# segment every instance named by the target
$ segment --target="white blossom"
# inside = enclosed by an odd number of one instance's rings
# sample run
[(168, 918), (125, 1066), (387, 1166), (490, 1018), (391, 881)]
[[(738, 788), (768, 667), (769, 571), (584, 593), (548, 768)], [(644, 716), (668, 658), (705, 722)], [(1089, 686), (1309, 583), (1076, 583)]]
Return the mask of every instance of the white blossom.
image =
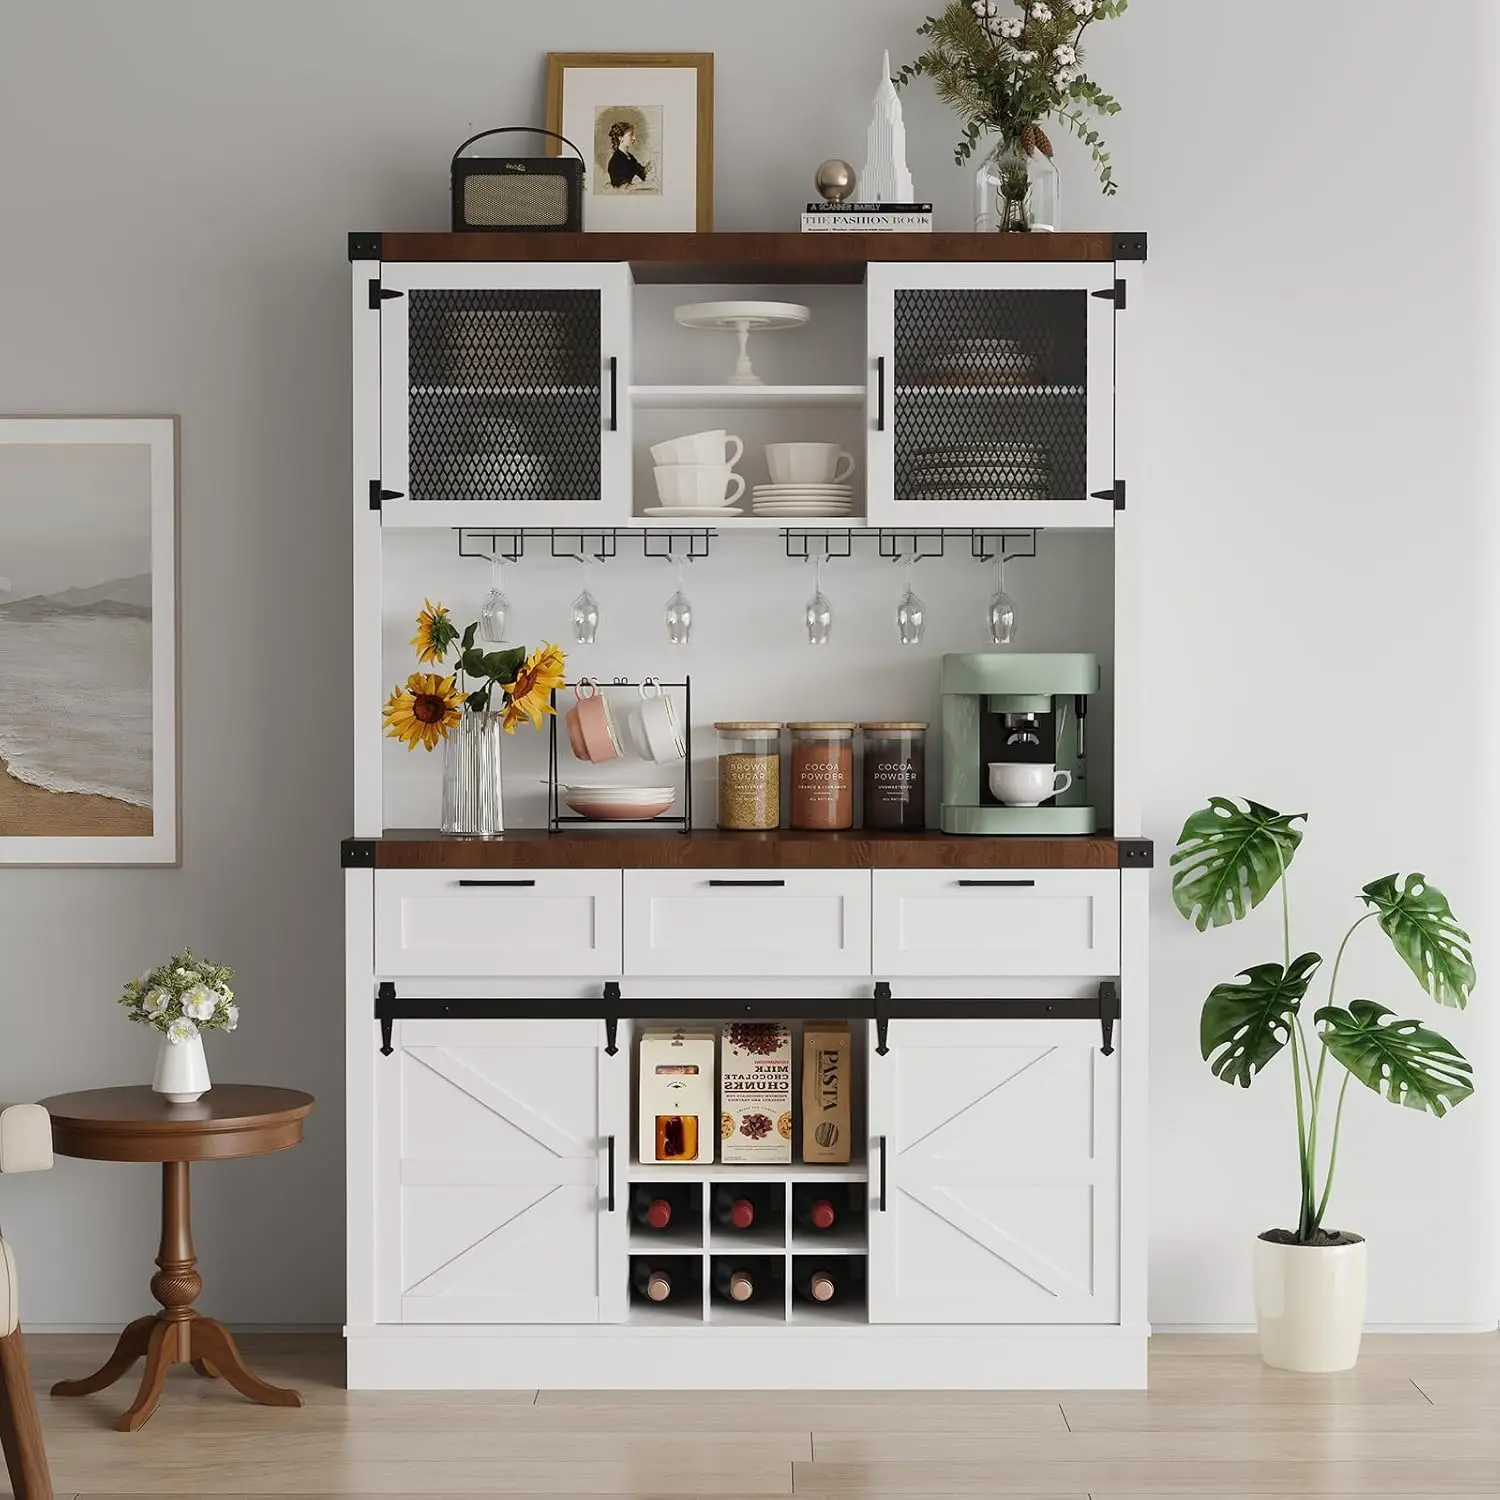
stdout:
[(174, 1044), (179, 1044), (192, 1041), (199, 1035), (198, 1026), (191, 1020), (185, 1017), (172, 1021), (166, 1029), (165, 1033), (169, 1041)]
[(237, 1029), (239, 1017), (239, 1007), (234, 1002), (226, 1002), (225, 1009), (227, 1020), (225, 1030), (231, 1032)]
[(170, 1003), (171, 997), (166, 991), (160, 988), (155, 988), (146, 994), (141, 1003), (144, 1012), (148, 1018), (155, 1018), (161, 1015)]
[(1006, 17), (998, 20), (998, 29), (1000, 37), (1007, 40), (1015, 40), (1020, 38), (1024, 28), (1024, 22), (1018, 17)]
[(971, 7), (974, 14), (982, 21), (988, 21), (996, 16), (998, 9), (997, 0), (973, 0)]
[(1052, 19), (1053, 13), (1049, 5), (1040, 0), (1031, 6), (1030, 15), (1036, 20), (1044, 23)]
[(185, 1015), (195, 1021), (202, 1022), (210, 1020), (213, 1016), (218, 1004), (218, 997), (204, 985), (200, 984), (188, 990), (182, 997), (183, 1010)]
[(1077, 58), (1076, 50), (1072, 45), (1064, 44), (1056, 48), (1053, 55), (1059, 66), (1065, 68), (1070, 66), (1076, 62)]
[(1034, 63), (1037, 59), (1038, 54), (1034, 51), (1018, 51), (1015, 55), (1016, 61), (1023, 65), (1029, 65)]
[(1080, 17), (1085, 17), (1093, 15), (1095, 8), (1095, 0), (1068, 0), (1069, 5), (1074, 14)]

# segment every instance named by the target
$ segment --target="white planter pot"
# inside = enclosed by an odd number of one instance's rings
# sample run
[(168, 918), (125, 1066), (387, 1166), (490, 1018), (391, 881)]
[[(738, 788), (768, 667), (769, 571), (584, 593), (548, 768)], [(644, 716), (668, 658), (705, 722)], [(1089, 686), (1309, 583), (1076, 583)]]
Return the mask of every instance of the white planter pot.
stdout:
[(194, 1102), (212, 1087), (201, 1036), (196, 1036), (189, 1041), (174, 1043), (163, 1034), (152, 1088), (173, 1103), (182, 1104)]
[(1268, 1367), (1318, 1374), (1346, 1370), (1357, 1362), (1364, 1323), (1367, 1277), (1367, 1246), (1363, 1240), (1336, 1246), (1303, 1246), (1277, 1243), (1261, 1238), (1255, 1242), (1255, 1298), (1262, 1357)]

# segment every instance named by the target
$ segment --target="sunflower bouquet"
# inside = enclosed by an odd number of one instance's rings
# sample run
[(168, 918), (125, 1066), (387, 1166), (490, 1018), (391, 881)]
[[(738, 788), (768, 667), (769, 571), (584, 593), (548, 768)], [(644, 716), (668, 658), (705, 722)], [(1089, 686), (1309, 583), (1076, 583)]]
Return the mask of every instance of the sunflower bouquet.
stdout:
[(396, 687), (383, 710), (386, 734), (416, 748), (433, 749), (456, 729), (464, 712), (502, 711), (504, 732), (511, 733), (524, 720), (539, 730), (545, 715), (553, 712), (549, 694), (565, 682), (565, 655), (559, 646), (545, 643), (529, 656), (524, 647), (487, 651), (475, 644), (479, 624), (471, 622), (461, 634), (444, 606), (427, 600), (417, 620), (417, 635), (411, 640), (422, 666), (445, 666), (450, 649), (455, 653), (453, 674), (420, 671), (410, 674), (405, 685)]

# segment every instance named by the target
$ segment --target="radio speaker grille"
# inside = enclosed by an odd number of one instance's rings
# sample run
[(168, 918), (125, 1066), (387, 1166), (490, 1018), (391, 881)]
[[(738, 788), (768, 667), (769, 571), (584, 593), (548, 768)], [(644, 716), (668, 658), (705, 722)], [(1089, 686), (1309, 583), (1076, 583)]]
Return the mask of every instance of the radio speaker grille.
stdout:
[(464, 183), (464, 220), (470, 226), (495, 225), (509, 229), (552, 228), (567, 223), (570, 210), (568, 180), (560, 175), (470, 175)]

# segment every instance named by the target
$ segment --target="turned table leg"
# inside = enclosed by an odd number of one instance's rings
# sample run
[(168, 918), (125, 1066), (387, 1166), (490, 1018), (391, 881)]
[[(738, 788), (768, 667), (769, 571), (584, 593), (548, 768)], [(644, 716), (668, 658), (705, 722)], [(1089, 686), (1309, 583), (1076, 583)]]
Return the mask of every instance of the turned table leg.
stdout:
[(21, 1333), (18, 1327), (14, 1332), (0, 1339), (0, 1446), (10, 1478), (12, 1491), (18, 1500), (53, 1500), (53, 1491)]
[(88, 1395), (114, 1383), (143, 1355), (147, 1362), (136, 1399), (115, 1424), (119, 1431), (135, 1431), (145, 1424), (158, 1404), (169, 1368), (178, 1364), (190, 1364), (199, 1375), (222, 1378), (241, 1394), (264, 1405), (301, 1406), (301, 1398), (295, 1391), (268, 1385), (248, 1371), (229, 1332), (215, 1320), (202, 1317), (194, 1305), (202, 1290), (191, 1233), (189, 1166), (186, 1162), (163, 1163), (161, 1239), (150, 1291), (162, 1308), (157, 1315), (136, 1320), (124, 1330), (113, 1355), (96, 1373), (80, 1380), (59, 1382), (51, 1389), (54, 1396)]

